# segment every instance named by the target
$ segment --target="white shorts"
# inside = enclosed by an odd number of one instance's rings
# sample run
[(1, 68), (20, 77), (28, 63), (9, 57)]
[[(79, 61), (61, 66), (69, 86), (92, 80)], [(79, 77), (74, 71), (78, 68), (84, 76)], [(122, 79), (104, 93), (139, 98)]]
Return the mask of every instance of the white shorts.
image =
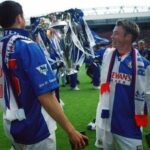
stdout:
[(10, 150), (56, 150), (56, 139), (55, 132), (52, 134), (47, 138), (42, 141), (39, 142), (35, 144), (27, 145), (20, 144), (13, 142), (13, 145)]
[(55, 124), (52, 126), (50, 127), (54, 127), (53, 131), (49, 137), (35, 144), (27, 145), (20, 144), (15, 142), (13, 138), (10, 133), (10, 130), (11, 122), (4, 119), (3, 122), (3, 124), (5, 132), (6, 135), (11, 142), (13, 146), (12, 146), (10, 150), (56, 150), (56, 140), (55, 131), (56, 127), (55, 129)]
[(114, 150), (117, 144), (118, 144), (121, 150), (143, 150), (142, 145), (142, 140), (138, 139), (127, 138), (116, 134), (112, 134), (113, 139), (111, 144), (107, 144), (109, 143), (106, 141), (102, 141), (101, 138), (98, 138), (98, 135), (95, 143), (95, 146), (99, 148), (103, 148), (103, 150)]

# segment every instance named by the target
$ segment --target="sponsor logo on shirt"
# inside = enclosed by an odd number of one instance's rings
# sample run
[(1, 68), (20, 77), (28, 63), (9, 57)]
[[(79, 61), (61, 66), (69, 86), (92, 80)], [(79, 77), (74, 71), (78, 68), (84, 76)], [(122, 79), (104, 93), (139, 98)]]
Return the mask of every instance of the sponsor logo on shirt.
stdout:
[(112, 72), (111, 77), (111, 81), (117, 83), (125, 85), (130, 85), (131, 84), (132, 76), (128, 74), (115, 72)]
[(47, 69), (47, 64), (43, 64), (35, 68), (42, 74), (45, 75), (47, 75), (48, 67)]

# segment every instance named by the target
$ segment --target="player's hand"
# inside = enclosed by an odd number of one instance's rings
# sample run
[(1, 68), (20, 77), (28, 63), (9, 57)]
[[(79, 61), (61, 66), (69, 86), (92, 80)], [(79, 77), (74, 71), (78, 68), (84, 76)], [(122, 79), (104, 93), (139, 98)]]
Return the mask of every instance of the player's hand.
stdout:
[(75, 130), (73, 132), (69, 133), (69, 138), (72, 146), (72, 150), (79, 150), (84, 149), (87, 144), (88, 146), (88, 137)]

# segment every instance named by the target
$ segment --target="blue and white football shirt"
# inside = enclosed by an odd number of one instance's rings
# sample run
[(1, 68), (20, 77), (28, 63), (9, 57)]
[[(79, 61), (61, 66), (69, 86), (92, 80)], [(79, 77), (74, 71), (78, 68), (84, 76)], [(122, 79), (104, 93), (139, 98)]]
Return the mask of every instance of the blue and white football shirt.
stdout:
[[(49, 122), (49, 118), (43, 113), (43, 109), (37, 97), (45, 93), (54, 91), (58, 86), (56, 79), (53, 74), (51, 69), (45, 58), (44, 53), (36, 43), (30, 40), (23, 39), (19, 39), (15, 41), (14, 47), (12, 47), (12, 52), (10, 52), (6, 59), (3, 60), (3, 69), (6, 77), (5, 92), (5, 98), (8, 109), (9, 107), (10, 96), (9, 93), (9, 86), (11, 83), (14, 90), (15, 97), (19, 108), (23, 108), (25, 112), (26, 119), (20, 121), (16, 120), (11, 122), (10, 132), (16, 142), (24, 144), (33, 144), (40, 141), (44, 139), (50, 135), (49, 128), (47, 122)], [(5, 57), (7, 42), (12, 34), (19, 34), (23, 36), (27, 36), (27, 32), (21, 29), (11, 29), (6, 31), (3, 40), (2, 38), (3, 46), (3, 57)]]

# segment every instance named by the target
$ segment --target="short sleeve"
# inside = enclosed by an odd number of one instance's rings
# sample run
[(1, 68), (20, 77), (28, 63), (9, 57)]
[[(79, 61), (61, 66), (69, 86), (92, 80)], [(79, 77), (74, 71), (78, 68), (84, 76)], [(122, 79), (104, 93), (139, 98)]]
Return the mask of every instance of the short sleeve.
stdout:
[(17, 50), (19, 51), (19, 57), (21, 61), (22, 66), (29, 79), (29, 80), (31, 83), (32, 87), (34, 90), (37, 96), (41, 95), (47, 92), (52, 91), (57, 88), (58, 88), (58, 84), (56, 79), (49, 64), (48, 63), (43, 52), (39, 46), (34, 42), (20, 41), (18, 49), (20, 46), (21, 50)]

